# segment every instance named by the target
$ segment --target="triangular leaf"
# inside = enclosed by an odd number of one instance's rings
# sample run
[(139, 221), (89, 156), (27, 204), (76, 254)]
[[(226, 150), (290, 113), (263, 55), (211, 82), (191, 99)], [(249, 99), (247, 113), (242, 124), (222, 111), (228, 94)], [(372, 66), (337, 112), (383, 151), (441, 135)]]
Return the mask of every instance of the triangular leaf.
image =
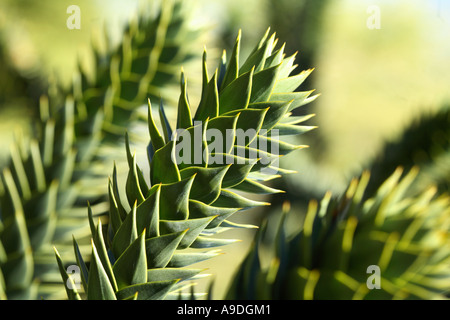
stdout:
[(238, 208), (228, 208), (214, 207), (195, 200), (190, 200), (189, 203), (190, 217), (192, 218), (215, 217), (207, 227), (208, 229), (218, 227), (222, 221), (230, 216), (240, 209)]
[(65, 269), (59, 253), (55, 247), (54, 249), (56, 258), (58, 266), (64, 285), (67, 295), (69, 300), (81, 300), (81, 298), (76, 288), (76, 284), (74, 282), (72, 278), (70, 278)]
[(254, 165), (256, 164), (257, 160), (253, 159), (248, 159), (241, 157), (229, 154), (214, 154), (209, 156), (215, 160), (209, 160), (209, 162), (211, 167), (220, 166), (224, 164), (231, 164), (230, 168), (228, 169), (222, 182), (222, 188), (228, 188), (240, 183), (245, 179), (251, 170)]
[[(144, 200), (144, 194), (148, 192), (148, 188), (144, 180), (141, 172), (137, 166), (136, 162), (136, 158), (134, 155), (132, 158), (132, 162), (129, 169), (127, 178), (126, 183), (126, 193), (129, 204), (131, 207), (136, 200), (138, 204), (142, 203)], [(144, 185), (141, 186), (142, 182)]]
[(84, 290), (87, 292), (88, 273), (88, 269), (81, 254), (78, 244), (75, 239), (75, 237), (73, 237), (73, 245), (77, 264), (80, 269), (80, 274)]
[(275, 33), (268, 39), (266, 37), (268, 34), (266, 33), (265, 38), (263, 36), (264, 41), (258, 44), (258, 49), (252, 52), (241, 67), (239, 71), (240, 74), (247, 72), (253, 68), (255, 69), (255, 73), (261, 71), (264, 67), (265, 63), (265, 59), (271, 54), (272, 48), (273, 43), (275, 38)]
[(213, 118), (218, 116), (219, 112), (219, 95), (217, 87), (217, 70), (212, 79), (208, 83), (206, 87), (204, 96), (200, 102), (195, 115), (195, 119), (199, 121), (204, 121), (209, 118)]
[(195, 177), (191, 176), (178, 182), (170, 184), (161, 184), (160, 207), (160, 219), (167, 219), (174, 220), (187, 219), (189, 216), (189, 208), (188, 206), (189, 196), (193, 181)]
[(221, 115), (227, 112), (239, 109), (245, 109), (249, 104), (252, 87), (253, 69), (252, 70), (240, 76), (232, 82), (220, 92), (219, 99), (219, 114)]
[(182, 70), (181, 77), (181, 93), (179, 99), (178, 105), (177, 124), (177, 129), (186, 129), (192, 126), (192, 118), (189, 105), (187, 94), (187, 84), (184, 73)]
[(305, 80), (308, 76), (312, 73), (313, 69), (310, 69), (303, 71), (297, 75), (278, 80), (273, 90), (273, 93), (283, 93), (295, 91)]
[(159, 205), (161, 189), (161, 185), (156, 185), (156, 191), (146, 198), (136, 209), (136, 220), (137, 232), (140, 233), (145, 229), (146, 231), (146, 238), (150, 238), (159, 236)]
[(153, 269), (149, 269), (147, 273), (147, 277), (149, 282), (162, 281), (166, 281), (175, 280), (179, 279), (179, 281), (183, 281), (192, 278), (204, 270), (200, 269), (193, 269), (171, 268), (157, 268)]
[(200, 236), (196, 238), (196, 240), (192, 243), (191, 247), (194, 248), (208, 248), (221, 246), (228, 245), (234, 243), (239, 242), (242, 240), (230, 239), (220, 239), (209, 237)]
[(117, 232), (114, 236), (112, 243), (112, 251), (116, 259), (128, 248), (128, 246), (132, 244), (138, 237), (136, 221), (136, 203), (130, 212), (125, 219)]
[(219, 207), (227, 207), (244, 208), (248, 208), (262, 206), (270, 205), (270, 203), (251, 200), (237, 194), (228, 190), (222, 190), (219, 197), (212, 205)]
[(312, 91), (292, 92), (276, 93), (272, 93), (269, 99), (269, 101), (292, 101), (292, 103), (291, 103), (288, 111), (292, 111), (299, 107), (312, 101), (311, 99), (315, 99), (320, 95), (316, 95), (312, 97), (309, 97), (314, 90), (310, 90)]
[(274, 89), (277, 79), (281, 64), (276, 66), (271, 67), (255, 73), (253, 76), (252, 85), (252, 91), (250, 101), (251, 103), (258, 102), (267, 101), (271, 95)]
[(164, 146), (165, 145), (164, 140), (161, 135), (155, 123), (152, 115), (151, 104), (150, 99), (148, 99), (148, 125), (151, 142), (153, 146), (154, 150), (158, 150)]
[(164, 136), (165, 141), (170, 141), (172, 138), (172, 129), (171, 129), (169, 121), (165, 113), (162, 101), (162, 98), (161, 100), (159, 110), (160, 120), (161, 118), (161, 124), (163, 128)]
[(247, 109), (237, 110), (230, 112), (224, 115), (235, 115), (239, 114), (236, 126), (235, 135), (236, 133), (235, 145), (245, 146), (250, 144), (256, 137), (260, 130), (264, 121), (266, 114), (269, 109), (269, 107), (265, 109)]
[(190, 192), (190, 199), (198, 200), (206, 203), (210, 203), (214, 201), (219, 196), (223, 179), (229, 167), (230, 166), (225, 166), (221, 167), (211, 168), (193, 167), (187, 168), (180, 171), (182, 179), (190, 177), (195, 176)]
[(175, 268), (180, 268), (188, 266), (202, 261), (207, 260), (222, 254), (219, 250), (212, 250), (207, 252), (188, 252), (190, 253), (179, 252), (175, 253), (167, 266)]
[(116, 261), (113, 266), (113, 271), (119, 290), (127, 286), (145, 283), (147, 282), (147, 263), (145, 241), (145, 234), (143, 232), (123, 253)]
[(188, 230), (185, 235), (179, 244), (179, 248), (182, 249), (189, 247), (192, 243), (198, 236), (207, 226), (215, 217), (204, 217), (206, 218), (201, 218), (185, 220), (161, 220), (160, 223), (161, 234), (167, 234), (179, 232), (184, 230)]
[(239, 30), (238, 35), (235, 42), (231, 56), (226, 68), (226, 70), (221, 86), (221, 90), (227, 86), (236, 79), (238, 78), (239, 74), (239, 58), (240, 48), (241, 30)]
[(247, 179), (238, 185), (234, 187), (234, 189), (245, 192), (253, 193), (258, 194), (269, 194), (284, 193), (284, 191), (282, 190), (272, 188), (258, 182), (250, 180), (251, 179)]
[(168, 234), (146, 240), (147, 262), (148, 268), (163, 268), (170, 262), (175, 251), (179, 245), (187, 230), (183, 230), (172, 234)]
[(235, 142), (236, 128), (238, 118), (240, 114), (239, 112), (238, 114), (230, 116), (219, 116), (212, 119), (208, 121), (207, 125), (206, 134), (206, 140), (208, 144), (208, 153), (230, 153)]
[(175, 148), (174, 141), (170, 141), (169, 143), (157, 150), (153, 156), (150, 166), (150, 173), (151, 183), (154, 185), (160, 183), (171, 183), (176, 182), (180, 180), (180, 176), (178, 168), (176, 163), (175, 152)]
[(96, 245), (98, 255), (100, 259), (102, 265), (107, 275), (114, 290), (115, 291), (117, 291), (117, 286), (110, 262), (103, 236), (102, 229), (102, 225), (100, 220), (100, 218), (97, 226), (96, 231), (96, 232), (93, 236), (93, 240), (95, 245)]
[(110, 282), (105, 270), (102, 265), (95, 246), (91, 240), (92, 252), (92, 259), (90, 264), (88, 284), (87, 300), (116, 300), (116, 296), (113, 288)]

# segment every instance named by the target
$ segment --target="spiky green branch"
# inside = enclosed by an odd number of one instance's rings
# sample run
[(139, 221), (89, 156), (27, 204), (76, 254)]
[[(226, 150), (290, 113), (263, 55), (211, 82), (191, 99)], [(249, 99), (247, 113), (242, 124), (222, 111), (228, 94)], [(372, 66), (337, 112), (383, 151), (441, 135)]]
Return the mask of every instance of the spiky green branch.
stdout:
[[(236, 212), (268, 203), (253, 200), (240, 193), (261, 194), (280, 192), (263, 183), (285, 172), (275, 164), (280, 157), (302, 147), (282, 141), (287, 136), (301, 134), (314, 128), (300, 125), (307, 117), (291, 117), (291, 111), (315, 99), (310, 92), (295, 92), (312, 70), (292, 75), (294, 56), (285, 57), (284, 46), (277, 46), (276, 36), (268, 31), (246, 60), (241, 62), (239, 52), (241, 37), (239, 33), (229, 61), (224, 54), (221, 64), (212, 77), (208, 75), (205, 50), (203, 57), (203, 81), (201, 99), (196, 109), (189, 103), (186, 77), (182, 72), (176, 129), (172, 130), (161, 105), (160, 113), (162, 128), (157, 127), (149, 99), (148, 120), (150, 139), (148, 150), (149, 177), (145, 177), (130, 149), (128, 138), (126, 147), (129, 170), (125, 184), (126, 198), (121, 195), (115, 168), (109, 184), (110, 206), (108, 232), (102, 235), (100, 222), (96, 227), (92, 220), (92, 262), (88, 270), (74, 243), (78, 267), (85, 272), (83, 287), (87, 299), (151, 299), (183, 297), (184, 280), (191, 279), (199, 274), (202, 270), (186, 268), (192, 264), (215, 256), (216, 252), (209, 249), (231, 243), (235, 240), (217, 238), (216, 235), (230, 228), (247, 226), (234, 223), (228, 219)], [(80, 292), (67, 287), (68, 298), (80, 298)], [(62, 279), (70, 279), (67, 272), (61, 267)], [(59, 265), (63, 264), (57, 253)]]

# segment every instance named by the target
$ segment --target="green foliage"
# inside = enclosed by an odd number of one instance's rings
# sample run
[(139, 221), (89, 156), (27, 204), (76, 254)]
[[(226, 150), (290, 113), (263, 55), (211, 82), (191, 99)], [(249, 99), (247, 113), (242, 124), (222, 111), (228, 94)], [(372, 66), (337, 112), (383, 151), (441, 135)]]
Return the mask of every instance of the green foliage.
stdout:
[(105, 174), (103, 170), (95, 170), (96, 164), (108, 161), (98, 153), (111, 138), (123, 134), (136, 116), (136, 111), (147, 96), (166, 94), (156, 88), (168, 86), (178, 72), (181, 63), (190, 58), (189, 47), (184, 41), (193, 39), (196, 33), (186, 28), (180, 2), (164, 1), (159, 14), (154, 18), (142, 16), (128, 26), (118, 47), (113, 47), (106, 38), (107, 49), (103, 52), (94, 45), (94, 75), (89, 74), (79, 69), (69, 91), (58, 88), (58, 84), (52, 84), (47, 95), (42, 96), (40, 103), (40, 120), (37, 125), (35, 134), (31, 141), (20, 139), (12, 146), (10, 163), (2, 172), (0, 186), (1, 220), (3, 228), (0, 234), (2, 253), (0, 266), (4, 281), (0, 282), (3, 291), (8, 299), (30, 299), (57, 296), (62, 290), (59, 274), (55, 264), (51, 244), (58, 245), (64, 257), (70, 247), (72, 233), (82, 236), (89, 234), (86, 216), (77, 208), (84, 208), (87, 200), (100, 207), (106, 197), (106, 191), (98, 186)]
[[(235, 213), (248, 208), (267, 204), (240, 195), (240, 191), (258, 194), (278, 192), (262, 183), (279, 175), (273, 161), (301, 147), (280, 140), (273, 133), (287, 121), (291, 121), (291, 111), (314, 99), (304, 92), (293, 93), (310, 72), (302, 72), (296, 75), (290, 75), (295, 68), (292, 63), (294, 56), (284, 58), (284, 46), (278, 47), (274, 34), (269, 34), (269, 29), (247, 59), (240, 65), (239, 49), (241, 38), (239, 33), (229, 62), (223, 55), (221, 67), (209, 78), (206, 63), (206, 51), (203, 56), (203, 81), (201, 99), (194, 114), (187, 95), (185, 74), (181, 74), (176, 130), (172, 130), (161, 106), (160, 111), (162, 130), (156, 126), (150, 99), (148, 109), (148, 125), (150, 136), (148, 155), (150, 175), (146, 178), (131, 151), (127, 137), (126, 149), (129, 169), (125, 185), (125, 198), (121, 194), (115, 168), (109, 184), (109, 195), (110, 205), (107, 234), (103, 237), (101, 223), (95, 227), (91, 219), (92, 243), (92, 257), (84, 290), (87, 299), (151, 299), (185, 297), (183, 281), (197, 276), (202, 270), (187, 268), (191, 264), (214, 257), (218, 253), (210, 249), (231, 243), (236, 240), (216, 238), (215, 235), (234, 227), (249, 227), (232, 223), (228, 218)], [(287, 135), (300, 134), (313, 128), (299, 125), (303, 119), (294, 119), (291, 130)], [(218, 142), (207, 136), (210, 129), (230, 138)], [(78, 298), (80, 293), (68, 289), (68, 298)], [(77, 264), (80, 269), (86, 269), (83, 259), (77, 258)], [(63, 280), (67, 278), (66, 272), (62, 269)], [(282, 130), (281, 139), (287, 133)], [(247, 132), (246, 139), (240, 137)], [(253, 146), (252, 141), (260, 142)], [(182, 153), (181, 159), (177, 158)]]
[[(19, 137), (10, 150), (9, 164), (0, 171), (0, 299), (140, 300), (212, 298), (212, 292), (196, 293), (192, 281), (205, 277), (205, 269), (193, 266), (222, 254), (219, 247), (239, 241), (220, 237), (229, 229), (256, 227), (233, 222), (234, 215), (255, 207), (265, 207), (277, 199), (265, 197), (289, 190), (284, 180), (274, 185), (273, 180), (291, 172), (278, 166), (281, 157), (303, 147), (295, 137), (315, 128), (304, 124), (313, 116), (302, 107), (315, 99), (311, 91), (301, 91), (311, 80), (309, 69), (293, 75), (297, 63), (310, 68), (320, 40), (318, 20), (328, 1), (277, 1), (269, 4), (270, 15), (252, 15), (277, 27), (278, 35), (292, 46), (281, 45), (269, 29), (253, 49), (242, 44), (240, 31), (229, 56), (224, 51), (217, 68), (210, 75), (204, 50), (201, 72), (199, 103), (194, 106), (183, 65), (196, 55), (191, 52), (200, 35), (186, 25), (184, 8), (179, 0), (161, 1), (160, 10), (154, 18), (141, 15), (127, 25), (117, 46), (113, 46), (107, 36), (92, 43), (93, 68), (89, 72), (80, 63), (68, 88), (53, 81), (42, 95), (44, 85), (17, 72), (0, 52), (0, 107), (16, 105), (39, 111), (30, 136)], [(368, 165), (368, 170), (348, 184), (346, 192), (335, 198), (328, 192), (319, 203), (310, 199), (321, 188), (303, 184), (304, 190), (291, 191), (287, 198), (299, 204), (308, 199), (309, 207), (300, 225), (292, 224), (286, 207), (278, 223), (266, 223), (258, 233), (252, 248), (231, 283), (227, 298), (238, 299), (446, 299), (450, 293), (449, 247), (450, 197), (449, 110), (447, 106), (434, 114), (425, 115), (406, 129), (398, 140), (387, 143), (382, 153)], [(147, 124), (150, 138), (146, 151), (148, 162), (142, 161), (132, 149), (136, 126)], [(380, 267), (380, 289), (369, 289), (369, 266)], [(306, 169), (320, 171), (320, 178), (328, 174), (316, 155)], [(305, 51), (303, 55), (286, 56), (285, 52), (299, 47), (298, 40)], [(304, 34), (292, 36), (291, 27), (298, 19)], [(165, 114), (171, 105), (176, 106), (177, 119), (172, 119)], [(254, 23), (247, 34), (250, 39), (258, 29)], [(125, 153), (116, 148), (124, 139)], [(258, 5), (250, 10), (267, 11)], [(81, 278), (73, 277), (74, 266)], [(240, 52), (250, 53), (243, 61)]]
[[(450, 272), (449, 265), (450, 257), (448, 229), (450, 221), (450, 197), (436, 193), (436, 188), (427, 189), (415, 197), (406, 195), (417, 175), (417, 167), (401, 179), (402, 169), (397, 169), (392, 176), (387, 179), (371, 198), (363, 200), (370, 174), (366, 171), (359, 179), (355, 179), (350, 183), (346, 193), (338, 199), (332, 199), (331, 194), (327, 194), (320, 203), (312, 200), (303, 222), (292, 235), (288, 235), (285, 222), (286, 216), (285, 212), (280, 223), (273, 255), (273, 259), (269, 265), (262, 267), (260, 259), (260, 248), (261, 238), (257, 240), (238, 272), (228, 293), (228, 298), (239, 299), (405, 299), (445, 299), (450, 289)], [(380, 268), (380, 288), (369, 289), (368, 280), (371, 273), (367, 270), (373, 264)]]

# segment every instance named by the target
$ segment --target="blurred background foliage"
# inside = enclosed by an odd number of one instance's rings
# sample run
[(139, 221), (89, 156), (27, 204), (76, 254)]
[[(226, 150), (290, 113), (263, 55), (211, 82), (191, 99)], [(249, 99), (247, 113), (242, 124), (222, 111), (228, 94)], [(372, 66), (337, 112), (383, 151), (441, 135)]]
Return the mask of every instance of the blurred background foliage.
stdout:
[[(349, 180), (362, 171), (383, 148), (385, 143), (398, 137), (407, 126), (424, 112), (433, 113), (449, 100), (450, 66), (450, 5), (448, 1), (395, 0), (246, 0), (194, 0), (188, 2), (192, 9), (192, 23), (207, 26), (204, 44), (208, 51), (208, 60), (218, 60), (222, 47), (230, 51), (239, 28), (243, 31), (242, 53), (244, 57), (269, 25), (277, 34), (280, 42), (286, 42), (288, 55), (298, 51), (296, 62), (300, 69), (316, 68), (301, 90), (313, 89), (322, 96), (304, 109), (304, 113), (312, 112), (317, 115), (308, 122), (320, 127), (301, 138), (311, 147), (283, 159), (286, 168), (299, 171), (278, 182), (288, 193), (272, 197), (274, 211), (286, 200), (290, 200), (293, 212), (302, 212), (309, 198), (319, 199), (329, 190), (338, 195), (343, 192)], [(125, 23), (142, 5), (152, 1), (136, 0), (125, 1), (113, 0), (58, 0), (2, 0), (0, 6), (0, 166), (4, 166), (9, 155), (9, 146), (16, 131), (28, 134), (37, 113), (38, 97), (55, 78), (64, 84), (69, 84), (78, 61), (89, 66), (88, 50), (97, 33), (107, 31), (115, 42)], [(211, 273), (215, 275), (214, 297), (221, 298), (229, 282), (229, 278), (245, 254), (253, 236), (254, 231), (234, 231), (243, 241), (225, 249), (226, 254), (207, 263)], [(70, 30), (66, 27), (67, 7), (74, 4), (81, 8), (81, 30)], [(380, 6), (381, 29), (371, 29), (366, 26), (371, 13), (366, 10), (372, 5)], [(242, 222), (259, 224), (259, 220), (271, 213), (253, 210), (236, 217)], [(196, 86), (200, 68), (199, 64), (185, 67), (189, 86)], [(203, 50), (200, 46), (197, 51), (200, 58)], [(297, 222), (295, 213), (290, 218)], [(218, 64), (209, 63), (210, 68)]]

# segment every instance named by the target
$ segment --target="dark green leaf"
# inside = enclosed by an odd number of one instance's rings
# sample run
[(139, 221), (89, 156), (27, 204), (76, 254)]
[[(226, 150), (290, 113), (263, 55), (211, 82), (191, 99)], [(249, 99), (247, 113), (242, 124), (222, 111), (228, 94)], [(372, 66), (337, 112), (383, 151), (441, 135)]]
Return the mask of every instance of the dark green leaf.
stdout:
[(110, 178), (109, 180), (108, 187), (109, 209), (110, 227), (111, 227), (114, 234), (115, 234), (120, 227), (122, 223), (121, 214), (120, 216), (119, 207), (114, 195), (113, 184)]
[(207, 217), (203, 218), (200, 218), (184, 220), (160, 220), (160, 229), (162, 234), (169, 234), (187, 230), (179, 245), (179, 248), (182, 249), (189, 247), (199, 235), (215, 217)]
[(115, 292), (118, 288), (117, 285), (109, 258), (102, 231), (102, 226), (100, 218), (94, 235), (93, 233), (93, 240), (96, 247), (99, 258), (104, 269), (107, 275)]
[(161, 135), (155, 123), (152, 115), (151, 104), (150, 99), (148, 99), (148, 125), (151, 142), (153, 146), (154, 150), (158, 150), (164, 146), (165, 145), (164, 140)]
[(116, 261), (113, 266), (113, 271), (119, 290), (131, 285), (141, 284), (147, 282), (147, 264), (145, 240), (145, 234), (141, 232), (141, 235), (130, 245)]
[(214, 154), (210, 156), (209, 162), (211, 167), (220, 166), (224, 164), (231, 164), (230, 168), (228, 169), (222, 182), (222, 188), (228, 188), (240, 183), (245, 179), (257, 161), (254, 159), (248, 159), (228, 154)]
[(187, 231), (188, 230), (184, 230), (172, 234), (168, 234), (146, 240), (147, 262), (148, 268), (162, 268), (166, 267), (171, 260), (174, 253)]
[(177, 130), (175, 138), (176, 143), (173, 160), (180, 170), (189, 167), (193, 165), (206, 167), (207, 163), (204, 155), (207, 154), (206, 130), (207, 126), (202, 122), (196, 121), (193, 126), (185, 130)]
[(159, 206), (161, 189), (161, 185), (156, 185), (156, 191), (146, 198), (144, 202), (137, 206), (136, 211), (136, 220), (137, 232), (140, 233), (145, 229), (146, 231), (146, 238), (150, 238), (159, 236)]
[(217, 117), (219, 113), (219, 95), (217, 87), (217, 70), (212, 79), (208, 83), (206, 87), (206, 91), (200, 102), (195, 115), (195, 120), (202, 121), (206, 121), (206, 119), (211, 118)]
[(268, 68), (273, 67), (277, 65), (281, 64), (284, 56), (284, 52), (285, 44), (283, 44), (281, 48), (272, 53), (265, 61), (264, 68)]
[(112, 243), (112, 251), (116, 259), (138, 238), (137, 228), (136, 221), (136, 203), (130, 212), (125, 219), (117, 232), (114, 236)]
[[(81, 298), (76, 288), (76, 286), (72, 278), (70, 278), (65, 269), (59, 253), (55, 247), (54, 250), (58, 266), (64, 285), (67, 295), (69, 300), (81, 300)], [(69, 288), (69, 282), (70, 283), (70, 287), (72, 288)]]
[(102, 265), (95, 246), (92, 240), (91, 242), (92, 250), (92, 259), (90, 265), (88, 283), (87, 300), (116, 300), (116, 296), (114, 290), (104, 269)]
[(263, 123), (260, 128), (269, 131), (285, 116), (288, 111), (291, 102), (281, 101), (273, 101), (271, 102), (267, 102), (251, 103), (249, 106), (249, 110), (250, 108), (254, 109), (267, 110), (266, 114), (265, 114)]
[(157, 268), (153, 269), (149, 269), (147, 273), (147, 277), (149, 282), (161, 281), (165, 281), (176, 280), (183, 281), (192, 278), (204, 270), (202, 269), (193, 269), (171, 268)]
[(186, 129), (192, 126), (192, 118), (189, 105), (187, 94), (187, 84), (184, 73), (182, 70), (181, 77), (181, 93), (179, 99), (178, 105), (177, 124), (177, 129)]
[(189, 202), (190, 218), (214, 217), (216, 217), (206, 228), (214, 228), (220, 225), (221, 222), (239, 210), (239, 208), (228, 208), (214, 207), (195, 200), (190, 200)]
[(240, 75), (254, 68), (255, 73), (261, 71), (264, 67), (266, 58), (269, 57), (272, 51), (272, 46), (274, 42), (275, 36), (274, 32), (268, 40), (265, 35), (264, 40), (261, 44), (261, 41), (258, 45), (259, 48), (254, 51), (249, 56), (241, 67), (239, 71)]
[[(312, 97), (310, 97), (311, 93), (315, 91), (313, 90), (309, 91), (295, 92), (273, 93), (272, 93), (269, 99), (269, 101), (292, 101), (292, 102), (289, 107), (288, 111), (292, 111), (299, 107), (312, 101), (318, 97), (320, 95), (316, 95)], [(289, 119), (291, 118), (290, 116)]]
[(80, 274), (84, 290), (87, 292), (88, 274), (88, 269), (81, 254), (78, 244), (74, 236), (73, 239), (73, 245), (76, 259), (78, 267), (80, 268)]
[(170, 141), (172, 138), (172, 130), (170, 126), (169, 121), (165, 113), (162, 101), (162, 99), (160, 105), (159, 109), (159, 113), (161, 121), (161, 124), (163, 128), (164, 136), (165, 141)]
[(230, 112), (224, 115), (238, 115), (235, 134), (236, 136), (235, 145), (245, 146), (250, 144), (256, 137), (261, 128), (265, 118), (266, 114), (269, 109), (269, 107), (265, 109), (247, 109), (237, 110)]
[(199, 252), (185, 253), (179, 253), (175, 253), (167, 266), (170, 267), (176, 268), (180, 268), (184, 267), (206, 260), (210, 259), (217, 256), (221, 254), (219, 250), (210, 250), (212, 251), (197, 253)]
[(118, 184), (118, 177), (117, 170), (115, 162), (114, 164), (112, 182), (112, 189), (114, 196), (115, 204), (117, 205), (121, 220), (125, 219), (127, 215), (127, 213), (125, 209), (122, 204), (122, 202), (120, 198), (120, 194)]
[(272, 188), (258, 182), (250, 180), (251, 179), (247, 179), (238, 185), (234, 187), (234, 189), (245, 192), (253, 193), (258, 194), (267, 194), (284, 193), (284, 191), (282, 190)]
[(206, 136), (206, 140), (208, 144), (208, 153), (230, 153), (235, 142), (236, 127), (239, 113), (232, 116), (219, 116), (212, 119), (207, 122)]
[(181, 170), (180, 172), (182, 179), (188, 178), (194, 176), (194, 180), (191, 189), (189, 198), (201, 201), (206, 203), (210, 203), (214, 201), (219, 196), (223, 179), (230, 165), (226, 166), (212, 168), (192, 167)]
[(226, 87), (232, 82), (239, 77), (239, 58), (240, 48), (241, 30), (239, 30), (239, 32), (235, 42), (231, 56), (229, 61), (226, 67), (226, 71), (221, 85), (221, 90), (222, 90)]
[(206, 248), (222, 246), (238, 242), (242, 241), (241, 240), (231, 239), (220, 239), (209, 237), (200, 236), (192, 243), (191, 247), (194, 248)]
[(230, 111), (247, 108), (248, 104), (249, 104), (252, 88), (253, 68), (252, 70), (240, 76), (223, 89), (219, 96), (219, 116)]
[(247, 208), (262, 206), (270, 205), (270, 203), (251, 200), (237, 194), (228, 190), (221, 190), (221, 194), (217, 200), (213, 204), (214, 206), (221, 207)]
[(252, 91), (250, 101), (251, 103), (258, 102), (268, 101), (272, 93), (277, 82), (278, 74), (280, 69), (280, 65), (276, 65), (278, 66), (271, 67), (255, 73), (253, 76), (252, 85)]
[(189, 216), (189, 208), (188, 204), (190, 191), (195, 177), (191, 175), (191, 177), (172, 184), (161, 184), (160, 207), (160, 219), (173, 220), (187, 219)]
[(171, 141), (156, 151), (152, 159), (150, 166), (150, 171), (151, 183), (154, 185), (160, 183), (172, 183), (176, 182), (180, 180), (180, 176), (178, 168), (176, 163), (175, 152), (175, 148), (174, 141)]
[(148, 188), (145, 182), (141, 172), (136, 163), (136, 158), (134, 155), (131, 160), (132, 162), (129, 169), (127, 178), (126, 183), (126, 193), (129, 204), (131, 206), (136, 202), (139, 204), (145, 200), (143, 195), (148, 192)]

